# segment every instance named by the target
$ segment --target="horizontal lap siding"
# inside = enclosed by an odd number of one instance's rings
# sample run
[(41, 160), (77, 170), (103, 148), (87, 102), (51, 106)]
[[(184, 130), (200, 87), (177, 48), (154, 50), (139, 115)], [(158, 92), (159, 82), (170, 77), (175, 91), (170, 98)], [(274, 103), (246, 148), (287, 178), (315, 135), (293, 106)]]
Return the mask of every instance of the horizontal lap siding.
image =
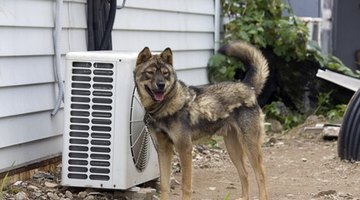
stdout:
[[(55, 80), (53, 67), (54, 61), (53, 33), (55, 16), (55, 0), (0, 0), (0, 80), (0, 130), (2, 137), (0, 144), (0, 158), (16, 158), (15, 160), (9, 159), (0, 159), (0, 171), (10, 166), (13, 162), (17, 165), (54, 154), (59, 153), (62, 147), (61, 136), (63, 129), (63, 112), (62, 108), (54, 118), (50, 114), (55, 105), (56, 97), (58, 89)], [(152, 51), (160, 51), (167, 47), (173, 48), (174, 56), (174, 65), (178, 72), (179, 78), (190, 84), (200, 85), (208, 83), (206, 66), (208, 58), (214, 53), (214, 0), (152, 0), (134, 0), (126, 2), (126, 7), (117, 11), (112, 38), (114, 50), (139, 51), (146, 46), (150, 47)], [(64, 79), (65, 61), (64, 57), (67, 52), (74, 51), (86, 51), (86, 0), (65, 0), (63, 6), (61, 50), (62, 56), (62, 63), (61, 74)], [(118, 0), (119, 5), (123, 2)]]
[[(53, 38), (55, 1), (47, 0), (0, 0), (0, 97), (0, 131), (2, 138), (0, 142), (0, 165), (0, 171), (12, 165), (14, 161), (16, 166), (52, 155), (60, 153), (62, 149), (63, 115), (62, 108), (54, 118), (50, 114), (54, 107), (58, 90), (56, 85), (53, 67), (54, 61), (54, 53)], [(64, 78), (64, 55), (70, 51), (86, 51), (86, 23), (85, 2), (65, 1), (63, 9), (63, 24), (61, 49), (62, 53), (62, 65), (61, 73)], [(74, 17), (77, 20), (69, 20)]]
[(209, 58), (214, 53), (214, 30), (215, 32), (214, 21), (215, 17), (214, 12), (214, 0), (203, 0), (191, 1), (175, 0), (171, 1), (161, 0), (148, 1), (144, 0), (138, 0), (136, 1), (127, 1), (124, 9), (118, 10), (114, 26), (113, 37), (113, 48), (117, 50), (122, 50), (139, 51), (147, 45), (153, 51), (161, 51), (169, 46), (173, 51), (174, 57), (174, 66), (178, 71), (178, 77), (186, 83), (194, 85), (208, 84), (206, 65)]

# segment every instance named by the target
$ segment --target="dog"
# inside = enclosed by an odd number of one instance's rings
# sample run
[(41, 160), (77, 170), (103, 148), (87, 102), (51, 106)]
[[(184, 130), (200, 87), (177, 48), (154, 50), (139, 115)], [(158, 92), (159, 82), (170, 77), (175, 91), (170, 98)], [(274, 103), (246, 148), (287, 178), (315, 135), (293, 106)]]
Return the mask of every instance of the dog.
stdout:
[(269, 73), (267, 61), (258, 49), (243, 41), (238, 41), (227, 44), (219, 49), (220, 53), (240, 59), (248, 68), (244, 81), (224, 82), (202, 87), (188, 86), (178, 79), (173, 64), (173, 57), (172, 50), (168, 48), (158, 54), (153, 55), (147, 46), (138, 55), (134, 72), (135, 85), (141, 101), (145, 109), (144, 121), (148, 128), (158, 153), (160, 172), (160, 199), (165, 200), (169, 199), (173, 150), (177, 151), (179, 155), (182, 174), (182, 199), (189, 200), (192, 196), (192, 149), (194, 142), (203, 138), (209, 138), (215, 134), (222, 135), (229, 155), (238, 172), (242, 187), (242, 199), (249, 200), (249, 192), (248, 175), (244, 161), (246, 156), (254, 170), (259, 191), (259, 200), (267, 200), (268, 196), (266, 187), (262, 153), (261, 149), (262, 139), (264, 132), (264, 116), (256, 100), (257, 96), (261, 93)]

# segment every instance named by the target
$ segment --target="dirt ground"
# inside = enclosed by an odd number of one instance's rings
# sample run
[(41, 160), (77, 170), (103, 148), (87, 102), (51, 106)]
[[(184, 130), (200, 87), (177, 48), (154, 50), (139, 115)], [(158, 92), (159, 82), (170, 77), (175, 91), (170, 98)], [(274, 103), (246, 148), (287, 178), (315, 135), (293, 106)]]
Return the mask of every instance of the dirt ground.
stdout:
[[(267, 185), (270, 199), (279, 200), (304, 200), (317, 199), (341, 200), (360, 199), (360, 163), (352, 163), (340, 160), (337, 155), (337, 144), (336, 140), (324, 140), (320, 134), (304, 132), (304, 127), (315, 125), (315, 122), (308, 122), (286, 133), (271, 134), (267, 136), (265, 140), (270, 140), (271, 144), (265, 144), (263, 148), (267, 178)], [(232, 199), (238, 199), (240, 196), (241, 188), (235, 167), (231, 163), (226, 153), (221, 148), (217, 150), (222, 156), (208, 158), (213, 160), (214, 165), (204, 162), (201, 157), (197, 163), (197, 158), (194, 159), (193, 182), (193, 199), (202, 200), (221, 200), (228, 196)], [(250, 189), (251, 199), (258, 199), (257, 186), (254, 176), (248, 164), (250, 183)], [(181, 199), (181, 186), (177, 184), (172, 192), (171, 200), (176, 200)], [(175, 173), (175, 180), (181, 180), (180, 173)], [(218, 146), (223, 147), (221, 140)]]
[[(321, 133), (305, 132), (304, 127), (312, 127), (317, 123), (326, 123), (322, 118), (314, 117), (301, 125), (287, 132), (276, 133), (268, 132), (264, 140), (265, 142), (263, 148), (269, 196), (271, 200), (360, 200), (360, 162), (354, 163), (339, 160), (337, 154), (337, 140), (324, 140)], [(241, 187), (237, 173), (226, 152), (221, 137), (216, 137), (212, 144), (194, 146), (193, 163), (193, 200), (230, 200), (239, 199)], [(41, 179), (33, 177), (32, 180), (20, 181), (10, 186), (5, 192), (2, 199), (13, 200), (65, 200), (78, 199), (91, 200), (134, 199), (127, 197), (122, 197), (124, 193), (120, 191), (116, 196), (114, 191), (105, 191), (88, 188), (67, 188), (60, 185), (59, 172), (54, 175), (46, 173), (39, 173)], [(178, 182), (181, 178), (179, 162), (176, 155), (173, 167), (174, 175), (170, 200), (181, 200), (181, 186)], [(252, 172), (248, 164), (251, 200), (258, 199), (257, 185)], [(154, 187), (159, 183), (151, 182)]]

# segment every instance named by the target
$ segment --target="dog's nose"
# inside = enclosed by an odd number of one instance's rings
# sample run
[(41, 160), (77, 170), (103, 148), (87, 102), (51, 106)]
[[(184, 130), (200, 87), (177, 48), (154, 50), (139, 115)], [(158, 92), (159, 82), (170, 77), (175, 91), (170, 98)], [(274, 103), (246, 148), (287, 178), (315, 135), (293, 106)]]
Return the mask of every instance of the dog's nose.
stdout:
[(164, 82), (160, 82), (156, 84), (158, 89), (161, 90), (163, 90), (165, 87), (165, 83)]

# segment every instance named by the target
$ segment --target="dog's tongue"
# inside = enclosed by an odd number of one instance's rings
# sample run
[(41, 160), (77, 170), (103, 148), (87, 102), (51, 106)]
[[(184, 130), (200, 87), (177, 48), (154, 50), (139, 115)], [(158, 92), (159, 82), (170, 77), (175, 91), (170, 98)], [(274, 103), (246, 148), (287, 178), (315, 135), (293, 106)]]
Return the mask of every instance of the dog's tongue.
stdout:
[(161, 92), (155, 92), (154, 95), (155, 100), (158, 101), (162, 101), (164, 98), (164, 94)]

